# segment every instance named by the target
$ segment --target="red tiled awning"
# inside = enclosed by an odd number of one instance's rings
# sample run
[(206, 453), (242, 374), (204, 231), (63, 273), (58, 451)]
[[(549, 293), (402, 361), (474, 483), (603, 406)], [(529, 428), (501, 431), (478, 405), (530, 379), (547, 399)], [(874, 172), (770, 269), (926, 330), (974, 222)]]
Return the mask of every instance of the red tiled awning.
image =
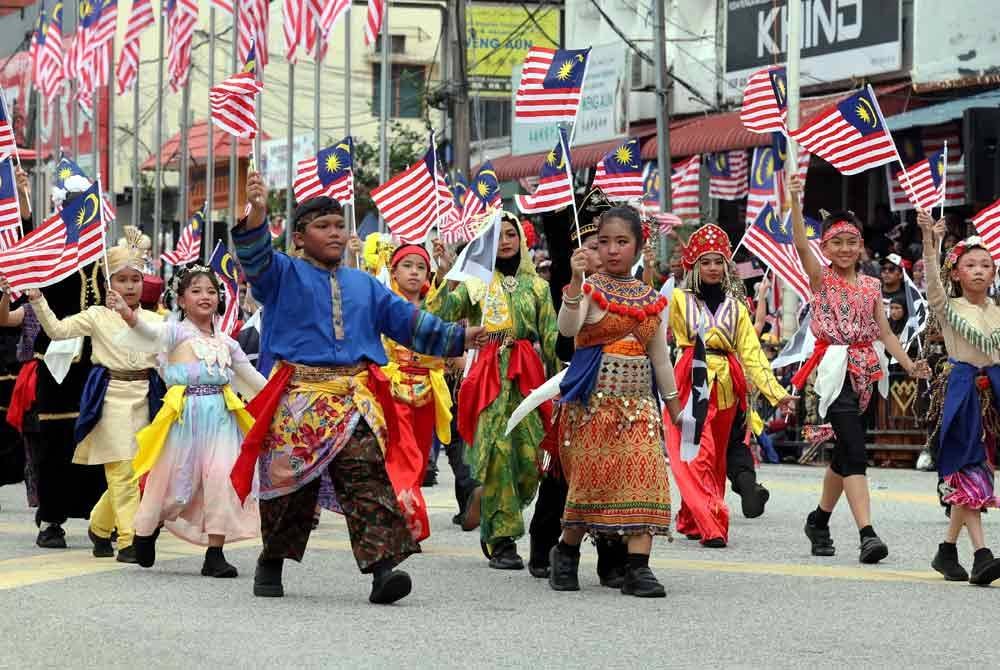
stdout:
[[(491, 160), (499, 181), (509, 181), (525, 177), (533, 177), (538, 175), (548, 151), (516, 156), (510, 155)], [(618, 147), (623, 142), (624, 136), (613, 140), (571, 147), (572, 167), (576, 169), (595, 166), (604, 156)], [(656, 133), (656, 125), (647, 123), (634, 126), (629, 131), (628, 136), (638, 138), (641, 142)], [(478, 167), (472, 170), (474, 174)]]
[(36, 3), (36, 0), (3, 0), (0, 4), (0, 16), (2, 16), (23, 10)]
[[(208, 136), (208, 120), (195, 121), (189, 130), (188, 137), (188, 147), (191, 163), (197, 165), (203, 165), (207, 162)], [(177, 170), (179, 164), (181, 144), (181, 137), (179, 132), (165, 142), (161, 149), (161, 158), (164, 170)], [(213, 135), (215, 164), (228, 164), (229, 159), (232, 136), (216, 127)], [(237, 152), (238, 158), (249, 158), (253, 141), (249, 139), (238, 139)], [(155, 155), (151, 155), (142, 163), (141, 170), (155, 170)], [(266, 133), (262, 133), (261, 137), (265, 140), (270, 139)]]
[[(769, 144), (771, 140), (771, 135), (752, 133), (745, 129), (739, 118), (739, 110), (691, 118), (676, 125), (671, 123), (670, 138), (670, 151), (672, 158), (684, 157), (696, 154), (749, 148)], [(875, 88), (883, 114), (887, 117), (902, 112), (911, 104), (909, 91), (899, 92), (908, 88), (908, 84), (894, 84)], [(802, 99), (800, 113), (803, 123), (829, 106), (848, 96), (850, 91), (835, 94)], [(655, 133), (643, 146), (641, 155), (643, 159), (654, 160), (658, 157)]]

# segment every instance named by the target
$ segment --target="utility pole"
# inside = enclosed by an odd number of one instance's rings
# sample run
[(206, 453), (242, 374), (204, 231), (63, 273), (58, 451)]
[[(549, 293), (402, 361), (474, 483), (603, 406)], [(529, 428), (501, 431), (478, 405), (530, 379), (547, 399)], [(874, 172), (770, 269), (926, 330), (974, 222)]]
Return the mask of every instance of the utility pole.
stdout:
[[(390, 79), (391, 73), (389, 19), (389, 3), (385, 3), (383, 10), (384, 13), (381, 30), (380, 96), (379, 159), (379, 181), (381, 185), (388, 181), (390, 172), (388, 138), (388, 131), (390, 108)], [(379, 220), (379, 232), (386, 232), (386, 223), (384, 218), (380, 213)]]
[[(786, 73), (787, 99), (787, 126), (789, 131), (797, 129), (799, 124), (800, 80), (801, 7), (799, 0), (790, 0), (787, 4), (787, 24), (785, 28), (787, 36)], [(782, 292), (782, 333), (790, 336), (798, 329), (798, 296), (786, 282)], [(798, 147), (792, 139), (787, 142), (787, 152), (784, 167), (786, 177), (791, 174), (798, 174)]]
[[(669, 143), (670, 99), (667, 81), (665, 18), (665, 0), (653, 0), (655, 28), (655, 55), (657, 107), (656, 105), (657, 147), (657, 160), (659, 172), (659, 194), (660, 212), (664, 213), (672, 210), (671, 178), (671, 160)], [(658, 255), (660, 262), (666, 262), (667, 247), (665, 237), (659, 236)]]
[(466, 0), (451, 0), (455, 32), (454, 36), (452, 85), (454, 89), (451, 96), (452, 116), (452, 143), (454, 167), (466, 177), (470, 178), (471, 129), (469, 109), (469, 95), (466, 38)]

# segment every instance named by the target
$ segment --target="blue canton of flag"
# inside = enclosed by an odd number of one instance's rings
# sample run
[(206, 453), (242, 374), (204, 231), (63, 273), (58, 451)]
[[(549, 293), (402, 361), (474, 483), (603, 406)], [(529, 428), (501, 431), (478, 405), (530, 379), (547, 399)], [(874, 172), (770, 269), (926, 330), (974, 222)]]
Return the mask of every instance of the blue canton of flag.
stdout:
[(239, 274), (236, 262), (224, 244), (220, 240), (215, 248), (209, 262), (209, 266), (215, 273), (225, 289), (225, 311), (219, 327), (221, 331), (227, 334), (231, 334), (235, 327), (238, 319), (238, 278)]
[(804, 300), (808, 300), (811, 296), (810, 282), (803, 269), (793, 242), (792, 228), (790, 218), (781, 219), (770, 204), (766, 204), (760, 211), (752, 226), (744, 234), (743, 247), (756, 256), (772, 270), (776, 276), (786, 283)]
[(610, 199), (639, 199), (644, 195), (643, 178), (640, 160), (640, 148), (638, 140), (633, 138), (628, 140), (611, 152), (603, 157), (596, 167), (593, 186), (600, 189)]
[(731, 169), (728, 158), (728, 152), (719, 152), (710, 154), (706, 165), (711, 176), (722, 177), (729, 177), (731, 174)]
[(775, 100), (780, 110), (784, 110), (787, 106), (787, 86), (786, 71), (784, 67), (771, 70), (769, 76)]
[(565, 128), (559, 127), (559, 140), (553, 150), (546, 155), (540, 172), (539, 183), (533, 194), (515, 196), (515, 202), (522, 213), (531, 214), (554, 210), (574, 204), (574, 193), (570, 153)]
[(9, 157), (0, 161), (0, 250), (7, 249), (14, 245), (20, 236), (21, 218), (17, 193), (13, 160)]
[(451, 187), (456, 205), (459, 210), (463, 210), (469, 191), (469, 186), (465, 178), (461, 173), (456, 171), (451, 178)]
[(62, 157), (56, 167), (53, 186), (66, 191), (65, 180), (73, 176), (79, 176), (89, 180), (88, 176), (80, 167), (77, 163), (66, 157)]
[(589, 48), (577, 50), (559, 50), (554, 57), (542, 84), (545, 89), (581, 89), (585, 72), (585, 66), (590, 50)]
[(322, 196), (332, 197), (342, 203), (353, 202), (353, 141), (351, 137), (346, 137), (338, 143), (320, 150), (315, 156), (299, 161), (293, 187), (296, 199), (300, 203)]

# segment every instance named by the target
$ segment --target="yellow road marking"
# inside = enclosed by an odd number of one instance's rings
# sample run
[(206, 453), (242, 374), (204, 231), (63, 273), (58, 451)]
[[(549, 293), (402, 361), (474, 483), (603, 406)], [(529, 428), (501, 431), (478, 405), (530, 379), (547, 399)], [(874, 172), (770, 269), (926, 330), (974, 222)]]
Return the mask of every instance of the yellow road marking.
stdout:
[[(938, 497), (934, 493), (925, 494), (902, 491), (882, 490), (870, 490), (870, 495), (872, 499), (921, 504), (928, 504), (939, 505)], [(812, 493), (818, 495), (822, 489), (821, 477), (816, 483), (803, 484), (790, 482), (760, 480), (762, 484), (770, 490), (803, 493)]]

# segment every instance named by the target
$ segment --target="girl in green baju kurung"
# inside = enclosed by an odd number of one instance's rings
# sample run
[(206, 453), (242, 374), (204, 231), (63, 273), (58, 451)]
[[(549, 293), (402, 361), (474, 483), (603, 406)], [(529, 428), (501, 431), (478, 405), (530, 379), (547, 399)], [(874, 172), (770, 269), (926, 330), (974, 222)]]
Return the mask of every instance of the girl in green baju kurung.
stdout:
[[(558, 369), (558, 360), (555, 354), (556, 320), (548, 284), (537, 276), (524, 241), (524, 234), (516, 217), (504, 211), (494, 277), (489, 286), (475, 280), (463, 283), (450, 291), (444, 290), (427, 302), (427, 310), (450, 322), (462, 319), (485, 325), (490, 341), (481, 351), (458, 392), (458, 430), (467, 444), (466, 459), (474, 479), (480, 482), (479, 509), (466, 511), (472, 517), (479, 514), (481, 539), (490, 557), (490, 567), (501, 569), (524, 569), (515, 543), (525, 532), (522, 510), (532, 502), (540, 479), (540, 444), (550, 424), (551, 406), (547, 404), (532, 412), (509, 435), (505, 435), (507, 420), (524, 398)], [(441, 257), (439, 277), (447, 273), (449, 262)], [(470, 500), (470, 508), (475, 504), (476, 495)]]

